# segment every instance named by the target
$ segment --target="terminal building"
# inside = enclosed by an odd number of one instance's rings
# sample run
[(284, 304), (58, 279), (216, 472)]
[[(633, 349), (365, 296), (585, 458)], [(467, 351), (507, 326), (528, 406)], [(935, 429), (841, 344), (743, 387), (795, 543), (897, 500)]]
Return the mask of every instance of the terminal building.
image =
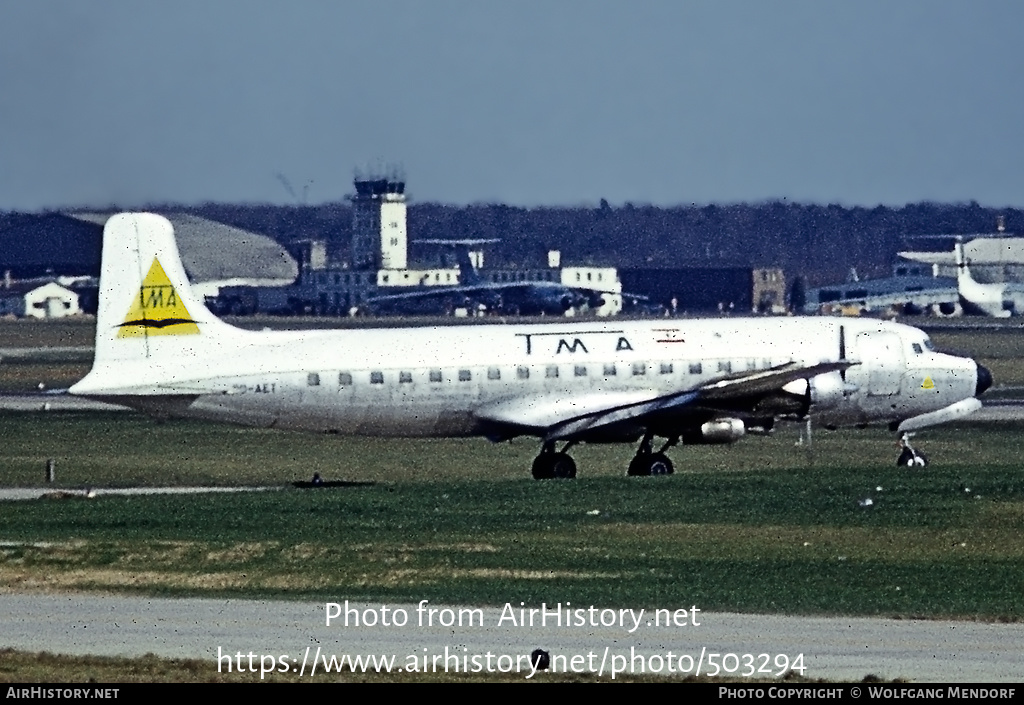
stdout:
[(786, 282), (783, 270), (776, 268), (724, 267), (693, 267), (676, 269), (630, 268), (621, 270), (622, 285), (625, 291), (646, 296), (672, 314), (736, 313), (748, 315), (752, 313), (783, 313), (787, 310), (786, 295)]
[[(358, 178), (354, 180), (354, 193), (348, 197), (352, 207), (352, 232), (349, 262), (333, 262), (328, 259), (325, 242), (304, 242), (299, 258), (301, 263), (298, 281), (287, 287), (228, 286), (221, 289), (216, 305), (220, 313), (246, 314), (258, 312), (327, 315), (351, 315), (371, 308), (371, 301), (377, 298), (417, 292), (440, 292), (446, 288), (479, 284), (510, 285), (534, 283), (558, 284), (603, 292), (597, 315), (612, 315), (622, 310), (622, 287), (615, 267), (562, 266), (558, 252), (549, 253), (548, 267), (485, 268), (481, 243), (473, 243), (467, 266), (410, 266), (405, 180), (395, 177)], [(438, 313), (472, 313), (487, 307), (474, 296), (452, 291), (451, 296), (411, 296), (408, 305), (379, 312)], [(476, 281), (467, 282), (467, 273)]]

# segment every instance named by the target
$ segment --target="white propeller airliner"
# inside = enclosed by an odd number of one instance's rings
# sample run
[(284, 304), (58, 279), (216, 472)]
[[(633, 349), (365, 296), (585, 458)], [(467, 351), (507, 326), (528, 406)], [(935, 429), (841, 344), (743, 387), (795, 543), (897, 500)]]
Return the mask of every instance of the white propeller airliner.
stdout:
[(957, 277), (959, 300), (964, 312), (1001, 318), (1009, 317), (1013, 315), (1024, 315), (1024, 288), (1015, 283), (981, 283), (975, 280), (969, 269), (969, 262), (965, 254), (963, 243), (958, 238), (954, 249), (955, 261), (958, 273)]
[[(496, 441), (524, 435), (540, 438), (541, 450), (531, 469), (535, 478), (575, 477), (576, 466), (567, 449), (579, 442), (640, 442), (627, 473), (635, 476), (672, 473), (666, 450), (677, 443), (724, 443), (738, 440), (748, 431), (769, 430), (777, 418), (808, 419), (828, 427), (884, 422), (901, 434), (964, 416), (982, 406), (976, 397), (992, 384), (990, 372), (970, 359), (938, 353), (921, 330), (890, 322), (815, 317), (633, 321), (260, 332), (240, 330), (220, 321), (192, 294), (169, 222), (157, 214), (123, 212), (105, 225), (94, 366), (70, 393), (118, 403), (150, 413), (296, 430), (390, 437), (485, 436)], [(905, 465), (925, 463), (907, 443), (900, 460)]]

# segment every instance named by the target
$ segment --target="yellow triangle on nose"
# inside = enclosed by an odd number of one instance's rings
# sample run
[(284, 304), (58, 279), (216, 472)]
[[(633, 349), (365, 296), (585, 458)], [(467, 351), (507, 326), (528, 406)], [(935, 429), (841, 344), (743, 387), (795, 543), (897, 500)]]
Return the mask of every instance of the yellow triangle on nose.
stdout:
[(931, 377), (927, 376), (924, 381), (922, 385), (922, 389), (934, 389), (935, 385)]
[(164, 335), (192, 335), (201, 333), (198, 326), (182, 301), (158, 260), (155, 257), (148, 273), (144, 279), (123, 323), (119, 327), (118, 338)]

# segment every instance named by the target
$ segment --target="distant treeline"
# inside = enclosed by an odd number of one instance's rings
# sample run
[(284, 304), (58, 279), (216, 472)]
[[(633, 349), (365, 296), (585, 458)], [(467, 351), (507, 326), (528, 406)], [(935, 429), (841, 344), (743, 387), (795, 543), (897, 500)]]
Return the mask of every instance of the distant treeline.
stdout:
[[(499, 238), (501, 242), (486, 246), (486, 266), (544, 266), (548, 249), (561, 249), (563, 264), (586, 264), (641, 268), (705, 266), (783, 267), (790, 279), (800, 274), (810, 286), (844, 279), (853, 266), (861, 276), (888, 276), (897, 251), (907, 246), (926, 247), (907, 239), (919, 235), (989, 233), (995, 231), (997, 216), (1003, 215), (1008, 233), (1024, 231), (1024, 211), (987, 208), (972, 202), (965, 204), (918, 203), (896, 208), (881, 206), (872, 208), (780, 203), (662, 207), (629, 205), (611, 208), (603, 199), (598, 208), (525, 208), (502, 205), (453, 206), (430, 203), (409, 205), (409, 239), (459, 238)], [(187, 212), (273, 237), (284, 244), (310, 239), (326, 240), (331, 257), (347, 260), (351, 231), (351, 207), (346, 201), (319, 205), (291, 206), (213, 204), (191, 207), (169, 204), (147, 206), (157, 212)], [(435, 249), (413, 246), (412, 255), (415, 263), (438, 264), (444, 256)], [(7, 231), (25, 215), (0, 213), (0, 231)]]
[[(1024, 211), (986, 208), (974, 202), (966, 204), (918, 203), (897, 208), (881, 206), (873, 208), (791, 204), (782, 202), (678, 207), (631, 206), (611, 207), (603, 200), (599, 208), (524, 208), (501, 205), (452, 206), (429, 203), (409, 205), (409, 239), (450, 238), (499, 238), (502, 242), (487, 246), (487, 265), (543, 266), (548, 249), (561, 249), (564, 264), (600, 264), (627, 267), (748, 266), (782, 267), (790, 277), (802, 274), (810, 285), (843, 279), (854, 266), (862, 276), (888, 276), (897, 252), (907, 246), (907, 238), (923, 235), (995, 232), (997, 216), (1004, 215), (1007, 232), (1024, 231)], [(347, 258), (351, 228), (351, 211), (347, 202), (312, 206), (286, 206), (209, 204), (184, 210), (221, 222), (273, 236), (283, 243), (304, 239), (326, 239), (332, 257)], [(441, 255), (414, 247), (413, 256), (427, 262), (437, 261)]]

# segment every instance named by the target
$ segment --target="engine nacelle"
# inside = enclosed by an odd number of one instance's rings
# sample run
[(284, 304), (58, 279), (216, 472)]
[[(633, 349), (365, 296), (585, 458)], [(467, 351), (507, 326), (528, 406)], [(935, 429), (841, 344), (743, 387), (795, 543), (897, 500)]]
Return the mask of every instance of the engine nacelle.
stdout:
[(692, 431), (683, 435), (683, 441), (687, 444), (725, 444), (737, 441), (745, 435), (746, 429), (743, 421), (735, 418), (717, 418), (702, 424), (698, 430)]
[(809, 398), (812, 409), (820, 411), (833, 409), (841, 405), (845, 398), (847, 386), (838, 371), (813, 377), (809, 381)]

